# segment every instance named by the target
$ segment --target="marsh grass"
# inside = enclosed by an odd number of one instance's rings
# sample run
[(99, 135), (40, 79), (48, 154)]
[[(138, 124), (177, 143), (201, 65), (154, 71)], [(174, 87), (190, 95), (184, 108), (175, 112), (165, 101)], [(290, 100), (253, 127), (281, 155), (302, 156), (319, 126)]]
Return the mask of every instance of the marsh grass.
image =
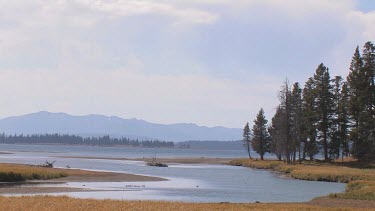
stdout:
[(345, 193), (330, 194), (330, 197), (335, 198), (352, 199), (375, 200), (375, 169), (368, 168), (364, 169), (357, 166), (372, 166), (372, 164), (361, 163), (360, 165), (351, 160), (347, 161), (347, 163), (343, 162), (338, 162), (328, 163), (316, 161), (304, 161), (300, 164), (288, 165), (282, 161), (268, 160), (235, 159), (230, 162), (231, 165), (243, 166), (260, 169), (270, 169), (285, 173), (296, 179), (316, 181), (339, 182), (348, 183), (347, 188)]
[(205, 210), (234, 210), (238, 211), (249, 210), (354, 210), (354, 208), (324, 208), (320, 206), (298, 203), (256, 203), (252, 204), (246, 203), (241, 204), (231, 203), (189, 203), (175, 202), (153, 201), (129, 201), (107, 200), (79, 199), (62, 196), (57, 197), (55, 196), (25, 196), (21, 197), (0, 197), (0, 210), (36, 210), (41, 211), (48, 210), (80, 210), (84, 211), (89, 210), (126, 210), (143, 211), (152, 210), (159, 211), (157, 210), (167, 211), (171, 210), (176, 211)]
[(365, 181), (362, 180), (358, 181), (353, 181), (347, 184), (346, 191), (345, 193), (335, 193), (328, 195), (332, 198), (352, 199), (363, 200), (375, 200), (375, 181)]
[(67, 176), (67, 174), (64, 170), (49, 168), (45, 168), (34, 166), (29, 165), (7, 164), (0, 164), (0, 182), (16, 182), (28, 180), (44, 180), (56, 178), (65, 177)]

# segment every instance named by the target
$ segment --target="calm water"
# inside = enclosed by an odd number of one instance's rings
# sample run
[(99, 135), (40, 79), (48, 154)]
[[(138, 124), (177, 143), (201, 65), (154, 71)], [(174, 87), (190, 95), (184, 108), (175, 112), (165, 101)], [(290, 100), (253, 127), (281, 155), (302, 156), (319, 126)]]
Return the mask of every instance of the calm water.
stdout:
[(122, 157), (135, 158), (156, 156), (161, 157), (246, 157), (246, 151), (230, 150), (213, 150), (205, 151), (201, 150), (161, 149), (151, 149), (108, 147), (64, 146), (46, 146), (40, 145), (36, 146), (22, 145), (0, 145), (0, 151), (7, 151), (15, 153), (0, 155), (0, 162), (37, 164), (49, 160), (56, 160), (56, 167), (63, 167), (67, 165), (74, 168), (131, 173), (161, 177), (169, 179), (169, 181), (155, 182), (134, 182), (74, 183), (63, 184), (63, 186), (91, 188), (93, 192), (58, 193), (53, 195), (67, 195), (84, 198), (96, 198), (158, 200), (168, 200), (198, 202), (252, 202), (256, 201), (267, 202), (288, 202), (307, 201), (315, 197), (325, 195), (334, 192), (343, 192), (346, 184), (297, 180), (286, 178), (273, 172), (265, 170), (255, 170), (247, 168), (222, 165), (171, 165), (167, 168), (147, 167), (143, 162), (135, 161), (101, 160), (97, 159), (53, 158), (53, 156), (79, 156), (102, 157)]

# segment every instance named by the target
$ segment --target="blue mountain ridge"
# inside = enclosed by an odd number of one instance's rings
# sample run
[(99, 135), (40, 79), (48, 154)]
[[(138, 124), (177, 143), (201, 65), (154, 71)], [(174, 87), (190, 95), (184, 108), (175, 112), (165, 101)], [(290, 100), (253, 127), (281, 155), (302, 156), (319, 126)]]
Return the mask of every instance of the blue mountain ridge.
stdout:
[(151, 123), (143, 120), (135, 119), (125, 119), (114, 116), (109, 116), (94, 114), (79, 116), (75, 116), (64, 113), (54, 113), (43, 111), (40, 112), (0, 119), (0, 133), (11, 134), (44, 134), (48, 133), (71, 134), (86, 136), (96, 136), (109, 135), (113, 137), (123, 137), (144, 139), (148, 138), (170, 141), (205, 140), (211, 140), (224, 141), (237, 140), (241, 139), (242, 130), (238, 128), (214, 127), (199, 126), (191, 123), (165, 124), (161, 124)]

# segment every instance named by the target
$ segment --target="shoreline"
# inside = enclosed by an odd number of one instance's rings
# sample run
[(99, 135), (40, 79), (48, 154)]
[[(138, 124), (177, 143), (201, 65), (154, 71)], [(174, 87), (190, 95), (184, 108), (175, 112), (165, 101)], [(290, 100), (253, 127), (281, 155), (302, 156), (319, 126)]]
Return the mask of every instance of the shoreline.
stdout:
[(65, 172), (69, 175), (68, 176), (54, 179), (47, 180), (47, 183), (62, 182), (62, 183), (71, 182), (137, 182), (164, 181), (168, 181), (168, 179), (157, 177), (125, 173), (121, 173), (105, 171), (94, 171), (78, 169), (70, 169), (60, 168)]
[[(157, 177), (134, 174), (112, 172), (102, 171), (94, 171), (78, 169), (52, 168), (51, 169), (55, 170), (60, 171), (66, 174), (68, 176), (56, 178), (43, 180), (42, 179), (36, 180), (30, 180), (15, 182), (4, 182), (0, 183), (0, 194), (43, 194), (65, 192), (83, 192), (98, 191), (89, 189), (84, 187), (84, 184), (82, 188), (78, 188), (59, 186), (49, 186), (47, 185), (59, 184), (59, 185), (71, 182), (129, 182), (143, 182), (164, 181), (168, 181), (168, 179)], [(38, 167), (24, 164), (5, 164), (8, 165), (12, 165), (16, 167), (22, 167), (31, 169), (36, 168), (40, 169), (42, 167)], [(45, 168), (48, 170), (49, 168)]]
[[(171, 147), (142, 147), (138, 146), (122, 145), (121, 144), (115, 145), (104, 145), (86, 144), (72, 144), (54, 143), (0, 143), (0, 145), (4, 144), (5, 145), (11, 145), (28, 146), (32, 145), (37, 146), (80, 146), (99, 147), (115, 147), (134, 148), (146, 148), (153, 149), (157, 148), (164, 149), (177, 149), (179, 148)], [(27, 152), (35, 152), (33, 151), (24, 151)]]
[[(251, 160), (247, 159), (236, 159), (230, 162), (230, 165), (239, 166), (261, 170), (268, 170), (292, 179), (296, 179), (310, 181), (316, 181), (333, 182), (346, 183), (346, 191), (339, 193), (330, 193), (329, 195), (315, 198), (305, 203), (313, 203), (324, 204), (325, 206), (336, 205), (341, 205), (350, 206), (354, 203), (356, 207), (366, 207), (366, 203), (371, 208), (375, 209), (375, 187), (375, 169), (370, 167), (369, 169), (359, 168), (358, 165), (351, 163), (345, 165), (345, 163), (322, 163), (311, 161), (306, 161), (300, 164), (289, 165), (277, 160)], [(374, 166), (370, 162), (368, 166)]]
[[(199, 164), (218, 165), (229, 165), (230, 161), (237, 158), (218, 158), (198, 157), (174, 157), (170, 158), (157, 158), (156, 160), (159, 162), (170, 164)], [(142, 161), (146, 163), (152, 161), (152, 158), (121, 158), (101, 157), (79, 156), (49, 156), (52, 158), (63, 158), (90, 159), (109, 160), (113, 160), (134, 161)]]

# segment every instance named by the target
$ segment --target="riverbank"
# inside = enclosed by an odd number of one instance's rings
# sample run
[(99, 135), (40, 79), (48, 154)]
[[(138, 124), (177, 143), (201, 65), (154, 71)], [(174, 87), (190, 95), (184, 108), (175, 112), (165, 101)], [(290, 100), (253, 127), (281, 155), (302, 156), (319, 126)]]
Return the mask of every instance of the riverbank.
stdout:
[[(368, 164), (357, 163), (352, 161), (339, 163), (329, 163), (305, 161), (300, 164), (288, 165), (281, 161), (271, 160), (265, 160), (235, 159), (230, 161), (230, 165), (242, 166), (259, 169), (269, 169), (284, 173), (296, 179), (316, 181), (339, 182), (348, 183), (345, 193), (333, 193), (329, 195), (330, 198), (375, 201), (375, 169), (372, 168), (373, 164), (372, 163)], [(369, 167), (366, 170), (363, 166)]]
[(40, 184), (62, 183), (71, 182), (131, 182), (154, 181), (167, 181), (164, 178), (122, 173), (90, 171), (77, 169), (44, 168), (30, 165), (16, 164), (0, 164), (0, 180), (1, 184), (0, 189), (0, 194), (24, 194), (68, 192), (86, 192), (91, 190), (83, 188), (55, 187), (50, 187), (40, 186)]
[(154, 201), (130, 201), (108, 200), (79, 199), (62, 196), (57, 197), (53, 196), (26, 196), (22, 197), (0, 197), (0, 210), (36, 210), (40, 211), (47, 210), (62, 210), (62, 208), (68, 208), (72, 210), (138, 210), (142, 211), (147, 210), (174, 210), (179, 211), (202, 210), (234, 210), (238, 211), (255, 209), (253, 210), (363, 210), (368, 210), (372, 208), (371, 206), (359, 207), (355, 204), (352, 206), (343, 206), (327, 207), (326, 205), (302, 203), (188, 203), (176, 202)]
[[(200, 164), (219, 165), (225, 165), (231, 163), (229, 162), (233, 160), (236, 158), (217, 158), (197, 157), (183, 157), (179, 158), (157, 158), (156, 160), (159, 162), (170, 164)], [(152, 158), (122, 158), (102, 157), (98, 157), (78, 156), (52, 156), (50, 157), (57, 158), (68, 158), (89, 159), (110, 160), (114, 160), (135, 161), (142, 161), (146, 163), (150, 162), (154, 159)]]

